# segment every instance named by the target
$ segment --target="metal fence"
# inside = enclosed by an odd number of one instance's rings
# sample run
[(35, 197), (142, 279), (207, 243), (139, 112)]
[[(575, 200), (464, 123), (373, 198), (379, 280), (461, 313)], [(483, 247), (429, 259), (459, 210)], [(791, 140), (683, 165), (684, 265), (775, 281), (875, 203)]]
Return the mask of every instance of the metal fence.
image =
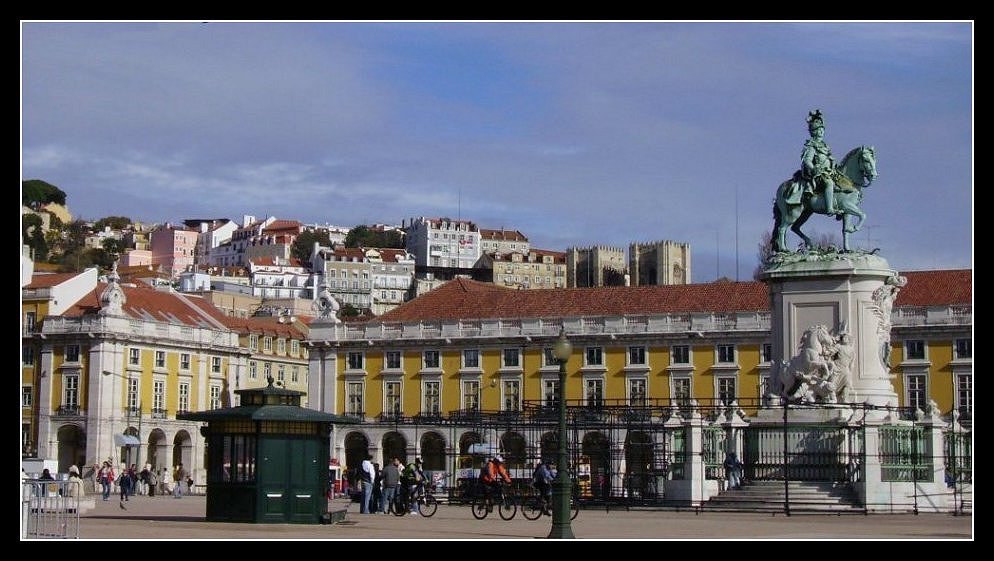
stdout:
[(29, 480), (22, 481), (21, 498), (21, 537), (25, 539), (75, 539), (79, 537), (79, 499), (81, 482), (74, 481)]

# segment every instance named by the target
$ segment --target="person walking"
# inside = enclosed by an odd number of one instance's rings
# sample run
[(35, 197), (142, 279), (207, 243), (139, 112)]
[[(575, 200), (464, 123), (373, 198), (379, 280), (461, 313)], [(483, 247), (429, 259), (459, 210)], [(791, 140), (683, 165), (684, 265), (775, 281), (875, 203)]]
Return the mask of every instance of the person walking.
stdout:
[(362, 495), (360, 509), (360, 514), (371, 514), (370, 505), (372, 497), (372, 488), (375, 477), (375, 470), (371, 461), (373, 456), (367, 455), (361, 464), (359, 473), (362, 489)]
[(395, 499), (400, 480), (400, 460), (394, 457), (382, 470), (382, 484), (383, 488), (382, 495), (382, 513), (387, 514)]
[(176, 498), (182, 498), (183, 493), (182, 486), (189, 477), (189, 473), (181, 462), (176, 469), (174, 477), (174, 483), (173, 496)]

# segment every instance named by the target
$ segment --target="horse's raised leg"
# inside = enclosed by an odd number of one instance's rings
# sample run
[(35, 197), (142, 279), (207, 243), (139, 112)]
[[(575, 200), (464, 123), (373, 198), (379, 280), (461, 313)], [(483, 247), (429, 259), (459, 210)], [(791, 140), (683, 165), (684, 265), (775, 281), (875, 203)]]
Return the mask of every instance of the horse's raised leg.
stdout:
[(803, 240), (805, 247), (809, 249), (813, 247), (812, 240), (802, 232), (800, 228), (808, 219), (812, 213), (808, 208), (805, 208), (797, 219), (792, 224), (790, 229), (798, 235)]

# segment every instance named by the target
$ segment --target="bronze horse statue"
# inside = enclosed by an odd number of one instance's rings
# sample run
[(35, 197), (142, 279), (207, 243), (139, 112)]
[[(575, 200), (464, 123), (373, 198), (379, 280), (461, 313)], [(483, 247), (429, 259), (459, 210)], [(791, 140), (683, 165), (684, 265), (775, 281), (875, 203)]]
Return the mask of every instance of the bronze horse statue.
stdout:
[[(866, 216), (859, 207), (862, 198), (862, 191), (870, 186), (871, 182), (877, 177), (875, 151), (872, 146), (858, 146), (847, 153), (835, 167), (833, 178), (835, 182), (834, 203), (843, 223), (843, 251), (851, 251), (848, 235), (859, 230)], [(787, 252), (786, 233), (788, 228), (801, 237), (806, 248), (813, 248), (812, 240), (799, 229), (813, 213), (827, 214), (824, 193), (809, 193), (805, 191), (806, 181), (798, 170), (794, 176), (781, 184), (778, 189), (774, 209), (775, 226), (772, 238), (773, 250), (777, 252)]]

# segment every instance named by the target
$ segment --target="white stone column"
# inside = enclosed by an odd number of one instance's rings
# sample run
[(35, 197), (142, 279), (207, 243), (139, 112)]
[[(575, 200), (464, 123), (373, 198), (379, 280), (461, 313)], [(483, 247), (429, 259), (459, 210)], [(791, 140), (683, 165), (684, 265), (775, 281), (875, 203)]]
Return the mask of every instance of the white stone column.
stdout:
[(308, 372), (308, 407), (323, 412), (337, 414), (337, 350), (332, 344), (337, 338), (336, 323), (320, 318), (311, 323), (308, 342), (312, 345), (309, 353)]
[[(53, 414), (61, 401), (61, 397), (53, 396), (53, 357), (52, 343), (48, 342), (41, 349), (39, 362), (40, 374), (38, 381), (36, 409), (38, 413), (36, 420), (37, 424), (37, 438), (36, 445), (38, 458), (51, 459), (57, 458), (58, 450), (50, 445), (50, 441), (53, 437)], [(89, 447), (87, 456), (89, 459)]]

